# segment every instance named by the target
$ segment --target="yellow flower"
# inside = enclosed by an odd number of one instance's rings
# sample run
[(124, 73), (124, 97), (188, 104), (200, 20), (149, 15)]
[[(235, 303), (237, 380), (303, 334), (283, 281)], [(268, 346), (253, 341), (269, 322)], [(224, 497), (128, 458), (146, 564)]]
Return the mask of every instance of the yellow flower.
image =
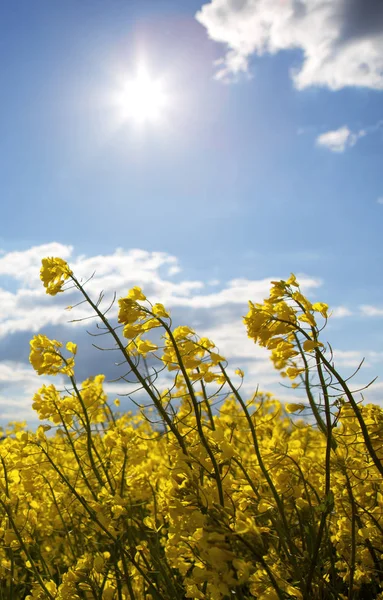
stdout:
[(299, 374), (305, 371), (305, 369), (299, 369), (295, 367), (288, 367), (286, 370), (286, 372), (287, 376), (291, 379), (295, 379)]
[(50, 257), (42, 259), (42, 266), (40, 272), (40, 277), (46, 290), (46, 294), (54, 295), (63, 291), (62, 287), (67, 279), (69, 279), (73, 272), (69, 268), (68, 264), (63, 259), (56, 257)]
[(33, 367), (39, 375), (46, 374), (57, 374), (62, 364), (62, 359), (59, 353), (59, 348), (61, 348), (62, 344), (55, 340), (50, 340), (44, 335), (40, 334), (34, 336), (30, 342), (31, 351), (29, 358)]
[(57, 589), (57, 587), (54, 581), (51, 580), (47, 582), (46, 581), (45, 586), (49, 592), (49, 593), (54, 594), (56, 593)]
[(142, 327), (138, 325), (134, 325), (127, 323), (129, 324), (126, 324), (123, 330), (123, 336), (127, 338), (128, 339), (132, 339), (134, 338), (141, 333), (142, 333)]
[(177, 341), (187, 337), (189, 335), (194, 335), (195, 333), (192, 329), (187, 326), (180, 326), (175, 329), (174, 328), (173, 335), (174, 339), (177, 340)]
[(72, 342), (68, 342), (66, 345), (66, 349), (70, 352), (75, 355), (77, 352), (77, 344), (76, 344)]
[(157, 303), (153, 305), (152, 310), (153, 314), (157, 316), (158, 317), (169, 318), (170, 316), (163, 305), (159, 303)]
[(300, 412), (306, 408), (306, 406), (302, 403), (287, 403), (286, 405), (285, 403), (285, 408), (288, 413)]
[(132, 324), (136, 322), (141, 316), (145, 316), (140, 307), (135, 301), (127, 297), (118, 299), (119, 306), (118, 321), (119, 323)]
[(313, 327), (316, 327), (316, 323), (315, 319), (313, 315), (309, 313), (304, 313), (298, 317), (299, 321), (307, 323)]
[(296, 277), (292, 272), (291, 275), (289, 279), (286, 282), (287, 285), (291, 285), (297, 287), (299, 287), (299, 285), (296, 279)]
[(127, 297), (129, 297), (128, 298), (135, 301), (139, 300), (144, 301), (146, 300), (146, 296), (143, 293), (141, 288), (137, 286), (135, 286), (129, 290)]
[[(31, 349), (29, 359), (33, 367), (39, 375), (56, 375), (60, 373), (66, 374), (69, 376), (73, 375), (74, 359), (72, 358), (65, 361), (60, 352), (62, 344), (56, 340), (51, 340), (45, 335), (40, 334), (34, 336), (30, 342)], [(76, 348), (76, 345), (69, 342), (70, 346), (68, 347)]]
[(312, 308), (313, 308), (314, 311), (318, 312), (323, 316), (321, 317), (327, 318), (328, 305), (324, 303), (320, 302), (313, 304)]
[(94, 568), (97, 573), (102, 573), (105, 563), (104, 557), (101, 555), (96, 555), (94, 558), (93, 564)]
[(221, 362), (225, 362), (226, 360), (225, 358), (217, 353), (211, 352), (210, 355), (211, 363), (212, 365), (216, 365), (220, 363)]
[(137, 349), (140, 354), (144, 356), (146, 356), (147, 352), (154, 351), (158, 349), (158, 346), (148, 340), (138, 340), (137, 343)]
[(145, 524), (149, 529), (156, 530), (156, 525), (155, 520), (151, 517), (148, 516), (143, 519), (144, 526)]
[(303, 344), (303, 349), (307, 352), (309, 352), (315, 349), (316, 348), (323, 346), (324, 345), (320, 342), (317, 342), (313, 340), (306, 340)]

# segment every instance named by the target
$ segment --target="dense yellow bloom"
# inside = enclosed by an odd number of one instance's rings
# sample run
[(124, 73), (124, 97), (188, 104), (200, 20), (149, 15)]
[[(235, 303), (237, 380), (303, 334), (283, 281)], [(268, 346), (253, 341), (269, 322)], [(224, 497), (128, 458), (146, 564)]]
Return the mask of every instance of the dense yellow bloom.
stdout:
[(69, 279), (72, 273), (67, 263), (63, 259), (55, 257), (51, 257), (42, 259), (42, 266), (40, 272), (40, 277), (46, 290), (46, 294), (54, 295), (63, 291), (62, 288), (66, 280)]
[[(74, 357), (66, 359), (61, 354), (62, 343), (55, 340), (51, 340), (44, 335), (39, 334), (34, 336), (30, 343), (31, 350), (29, 358), (33, 367), (39, 375), (56, 375), (60, 373), (72, 376), (74, 367)], [(74, 355), (77, 350), (77, 346), (69, 341), (65, 348)]]
[[(189, 598), (204, 600), (296, 598), (300, 600), (383, 598), (382, 579), (383, 482), (378, 463), (383, 461), (383, 408), (361, 402), (357, 413), (350, 394), (340, 394), (330, 407), (334, 445), (320, 419), (326, 408), (321, 395), (317, 401), (315, 385), (305, 400), (283, 404), (270, 394), (258, 391), (249, 397), (229, 377), (225, 360), (212, 340), (200, 337), (187, 325), (172, 329), (167, 310), (160, 304), (141, 306), (146, 297), (136, 286), (118, 303), (122, 335), (130, 340), (119, 385), (123, 397), (129, 394), (139, 408), (136, 414), (125, 411), (124, 400), (109, 403), (101, 373), (61, 391), (53, 385), (44, 385), (34, 394), (32, 407), (43, 422), (34, 433), (20, 423), (10, 424), (0, 445), (0, 596), (6, 600), (25, 598), (29, 600), (136, 600)], [(273, 282), (269, 297), (261, 304), (251, 303), (245, 322), (250, 337), (269, 350), (274, 364), (286, 377), (299, 378), (304, 389), (316, 366), (325, 370), (324, 349), (315, 320), (315, 312), (326, 318), (328, 307), (322, 303), (311, 304), (299, 291), (299, 285), (293, 273), (289, 279)], [(63, 350), (71, 354), (67, 360), (62, 354), (64, 344), (40, 334), (31, 339), (30, 361), (40, 375), (73, 374), (77, 345), (69, 341)], [(318, 425), (288, 415), (316, 408), (319, 412)], [(159, 347), (143, 336), (160, 325), (163, 333)], [(331, 383), (342, 384), (333, 371)], [(311, 563), (318, 543), (317, 564)], [(240, 385), (245, 374), (237, 368)]]
[(143, 314), (140, 306), (133, 300), (127, 297), (118, 300), (119, 305), (118, 322), (126, 324), (132, 324), (136, 322)]
[[(323, 318), (327, 318), (328, 305), (320, 302), (313, 304), (299, 291), (299, 284), (294, 274), (286, 282), (282, 280), (272, 282), (273, 286), (270, 291), (270, 296), (264, 300), (263, 304), (249, 302), (249, 312), (244, 318), (244, 322), (247, 328), (248, 336), (258, 343), (271, 351), (271, 358), (276, 369), (280, 370), (283, 377), (289, 377), (292, 381), (304, 373), (308, 366), (307, 361), (302, 361), (302, 351), (310, 353), (317, 349), (323, 351), (325, 346), (318, 339), (319, 332), (314, 313), (319, 312)], [(295, 387), (300, 384), (291, 384)], [(298, 289), (292, 290), (291, 286)]]

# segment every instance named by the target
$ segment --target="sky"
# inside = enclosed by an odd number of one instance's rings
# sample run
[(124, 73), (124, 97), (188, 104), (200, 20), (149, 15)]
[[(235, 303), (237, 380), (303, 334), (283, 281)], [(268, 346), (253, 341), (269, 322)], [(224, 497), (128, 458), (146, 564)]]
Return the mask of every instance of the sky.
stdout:
[[(32, 428), (38, 420), (31, 407), (33, 394), (50, 379), (36, 376), (29, 362), (29, 340), (37, 333), (79, 344), (78, 380), (103, 372), (111, 380), (117, 373), (109, 354), (94, 350), (83, 323), (67, 322), (84, 314), (82, 306), (70, 315), (63, 309), (72, 302), (71, 294), (47, 297), (38, 276), (42, 257), (59, 256), (67, 260), (75, 273), (85, 278), (96, 272), (89, 286), (95, 298), (102, 289), (108, 297), (124, 295), (131, 286), (140, 285), (151, 300), (165, 303), (177, 324), (192, 325), (200, 335), (209, 335), (233, 368), (244, 368), (247, 393), (259, 387), (283, 399), (290, 397), (266, 352), (247, 339), (242, 319), (249, 299), (257, 303), (268, 296), (271, 280), (284, 279), (295, 272), (310, 300), (327, 302), (333, 312), (324, 334), (334, 350), (335, 363), (346, 376), (365, 358), (363, 367), (353, 380), (357, 388), (379, 377), (364, 393), (365, 401), (382, 404), (383, 376), (382, 220), (383, 216), (383, 5), (381, 0), (182, 0), (113, 0), (106, 2), (99, 0), (4, 0), (0, 7), (0, 205), (0, 424), (24, 418)], [(144, 77), (149, 92), (133, 105), (134, 92)], [(124, 393), (122, 384), (107, 383), (108, 394)]]

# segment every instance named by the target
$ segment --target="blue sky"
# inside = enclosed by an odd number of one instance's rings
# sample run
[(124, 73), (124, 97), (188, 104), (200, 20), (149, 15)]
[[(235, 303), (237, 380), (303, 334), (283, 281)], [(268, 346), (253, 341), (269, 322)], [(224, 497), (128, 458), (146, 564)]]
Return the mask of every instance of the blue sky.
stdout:
[[(383, 371), (382, 325), (383, 113), (383, 11), (378, 0), (336, 0), (332, 3), (285, 0), (271, 4), (265, 0), (131, 1), (66, 0), (61, 2), (14, 0), (0, 4), (0, 133), (1, 228), (0, 233), (0, 421), (25, 417), (32, 423), (31, 396), (41, 383), (28, 365), (29, 339), (40, 330), (63, 340), (78, 338), (85, 353), (79, 376), (85, 377), (103, 369), (104, 358), (87, 351), (88, 340), (75, 325), (67, 325), (68, 315), (62, 310), (70, 301), (45, 297), (38, 278), (41, 257), (60, 254), (85, 275), (96, 269), (94, 294), (102, 288), (123, 294), (130, 285), (143, 285), (152, 299), (167, 301), (178, 321), (193, 324), (201, 334), (208, 332), (234, 363), (247, 371), (249, 390), (257, 385), (281, 394), (278, 377), (260, 351), (246, 342), (241, 317), (247, 310), (247, 299), (258, 301), (267, 295), (270, 279), (287, 278), (292, 271), (305, 282), (309, 297), (328, 302), (335, 312), (326, 332), (340, 366), (348, 373), (364, 355), (367, 364), (355, 383), (366, 383), (376, 375), (381, 377), (365, 398), (380, 403)], [(169, 101), (159, 122), (138, 123), (122, 118), (121, 107), (114, 101), (123, 80), (133, 77), (144, 62), (152, 79), (163, 81)]]

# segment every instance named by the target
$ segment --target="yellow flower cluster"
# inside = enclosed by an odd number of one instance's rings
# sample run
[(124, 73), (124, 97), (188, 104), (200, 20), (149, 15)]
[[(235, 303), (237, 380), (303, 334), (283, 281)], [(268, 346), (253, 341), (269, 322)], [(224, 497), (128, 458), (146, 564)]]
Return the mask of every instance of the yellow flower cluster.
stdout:
[(42, 281), (47, 293), (51, 295), (55, 295), (63, 290), (62, 288), (66, 280), (67, 280), (72, 276), (72, 272), (69, 268), (67, 263), (63, 259), (56, 257), (50, 257), (42, 259), (42, 266), (40, 274), (40, 278)]
[(162, 304), (157, 304), (152, 307), (150, 313), (149, 309), (138, 304), (138, 300), (142, 301), (146, 301), (146, 297), (138, 286), (134, 286), (128, 293), (126, 297), (119, 299), (119, 308), (118, 321), (124, 325), (123, 330), (124, 337), (133, 341), (129, 343), (127, 350), (131, 351), (135, 351), (145, 357), (148, 353), (159, 349), (156, 345), (149, 340), (143, 338), (144, 334), (157, 327), (161, 326), (162, 319), (169, 319), (170, 315), (166, 311)]
[(73, 375), (75, 363), (73, 358), (77, 351), (77, 345), (69, 341), (66, 345), (66, 350), (72, 354), (71, 358), (65, 359), (61, 353), (62, 343), (55, 340), (51, 340), (44, 335), (40, 334), (33, 337), (30, 343), (31, 350), (30, 355), (30, 362), (38, 374), (53, 375), (64, 374), (69, 376)]
[[(265, 299), (263, 304), (249, 302), (250, 309), (244, 320), (248, 332), (248, 336), (256, 342), (272, 351), (271, 357), (277, 370), (282, 370), (282, 374), (293, 380), (306, 369), (298, 366), (294, 359), (300, 354), (297, 344), (297, 335), (300, 334), (304, 337), (302, 343), (304, 351), (311, 352), (324, 345), (315, 337), (316, 322), (315, 313), (319, 313), (323, 318), (327, 318), (328, 305), (320, 302), (312, 304), (299, 290), (299, 285), (293, 273), (287, 281), (282, 280), (273, 282), (269, 298)], [(304, 325), (308, 325), (308, 329), (304, 329)]]
[[(61, 343), (37, 335), (31, 353), (31, 361), (38, 374), (67, 374), (73, 387), (61, 393), (52, 385), (42, 387), (33, 398), (33, 406), (43, 423), (34, 433), (15, 423), (0, 444), (0, 599), (42, 600), (177, 600), (183, 598), (207, 600), (288, 599), (338, 600), (372, 598), (383, 600), (383, 446), (383, 409), (370, 404), (356, 406), (346, 382), (338, 375), (344, 393), (333, 402), (316, 408), (325, 413), (324, 429), (302, 420), (291, 421), (290, 414), (311, 406), (310, 402), (282, 404), (270, 394), (259, 392), (244, 398), (230, 376), (228, 367), (211, 340), (200, 338), (187, 326), (173, 328), (169, 314), (161, 304), (150, 305), (140, 288), (133, 288), (119, 303), (118, 319), (129, 342), (127, 349), (111, 324), (109, 329), (144, 396), (150, 400), (150, 407), (137, 414), (115, 412), (105, 393), (103, 374), (77, 384), (71, 365), (60, 356)], [(246, 322), (252, 337), (269, 347), (270, 340), (308, 332), (311, 341), (318, 343), (318, 330), (311, 322), (309, 331), (299, 327), (304, 314), (313, 319), (317, 310), (326, 317), (327, 307), (311, 305), (299, 296), (300, 311), (287, 300), (296, 278), (274, 284), (268, 310), (253, 304)], [(160, 379), (154, 384), (138, 360), (148, 355), (166, 370), (167, 387), (160, 390)], [(323, 346), (304, 346), (293, 337), (286, 341), (302, 359)], [(162, 343), (149, 345), (143, 334), (155, 327), (162, 329)], [(321, 353), (317, 366), (320, 380), (324, 369), (334, 368)], [(126, 327), (136, 327), (135, 336), (126, 335)], [(96, 304), (92, 304), (100, 318), (105, 317)], [(174, 376), (173, 385), (168, 385), (169, 372)], [(243, 370), (235, 371), (243, 380)], [(74, 355), (74, 346), (66, 347)]]

